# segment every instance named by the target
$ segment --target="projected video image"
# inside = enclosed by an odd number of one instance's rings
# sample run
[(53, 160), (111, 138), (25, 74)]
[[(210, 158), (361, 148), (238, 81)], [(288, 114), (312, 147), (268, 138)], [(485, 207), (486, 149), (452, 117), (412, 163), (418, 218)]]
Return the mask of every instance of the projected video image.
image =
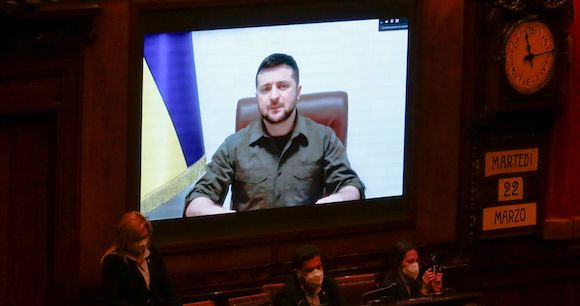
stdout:
[[(238, 101), (245, 99), (253, 105), (257, 94), (256, 73), (262, 60), (273, 53), (280, 53), (292, 56), (299, 68), (300, 95), (305, 101), (298, 100), (298, 114), (308, 117), (306, 105), (302, 111), (300, 104), (330, 93), (339, 93), (346, 104), (347, 124), (344, 135), (338, 137), (349, 165), (364, 185), (364, 194), (367, 199), (401, 196), (403, 192), (407, 79), (408, 29), (406, 19), (375, 19), (197, 31), (146, 35), (144, 41), (142, 96), (141, 161), (141, 211), (152, 220), (180, 218), (184, 216), (186, 198), (208, 170), (207, 165), (229, 137), (237, 131), (236, 122)], [(277, 188), (259, 205), (247, 198), (249, 186), (242, 193), (238, 179), (244, 175), (240, 171), (219, 181), (231, 181), (226, 188), (210, 187), (220, 195), (209, 197), (222, 208), (239, 212), (255, 209), (268, 209), (285, 206), (281, 204), (271, 204), (283, 188), (278, 185), (290, 186), (287, 181), (275, 181), (274, 174), (261, 170), (276, 168), (270, 165), (252, 167), (261, 174), (251, 179), (257, 184), (268, 184)], [(228, 148), (227, 155), (230, 159), (224, 167), (233, 169), (246, 162), (232, 152), (242, 151)], [(303, 203), (280, 201), (290, 206), (315, 204), (316, 200), (329, 194), (328, 187), (322, 186), (321, 192)], [(313, 172), (323, 176), (333, 166), (312, 162), (322, 168)], [(330, 109), (318, 110), (311, 117), (325, 115), (334, 110)], [(257, 103), (255, 102), (256, 119), (263, 129)], [(324, 140), (320, 145), (327, 147), (331, 141)], [(316, 141), (308, 140), (307, 144), (314, 146)], [(243, 168), (245, 174), (251, 168)]]

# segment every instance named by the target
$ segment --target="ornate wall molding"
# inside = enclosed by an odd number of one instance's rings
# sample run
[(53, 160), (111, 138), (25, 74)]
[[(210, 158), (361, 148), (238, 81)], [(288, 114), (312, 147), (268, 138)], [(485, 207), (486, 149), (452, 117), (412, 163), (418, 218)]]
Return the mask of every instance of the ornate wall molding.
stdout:
[(60, 2), (38, 1), (19, 1), (1, 0), (0, 5), (0, 34), (3, 39), (0, 42), (0, 53), (16, 53), (21, 54), (55, 52), (78, 49), (91, 42), (95, 36), (92, 27), (92, 20), (100, 11), (98, 4), (92, 1), (70, 1)]

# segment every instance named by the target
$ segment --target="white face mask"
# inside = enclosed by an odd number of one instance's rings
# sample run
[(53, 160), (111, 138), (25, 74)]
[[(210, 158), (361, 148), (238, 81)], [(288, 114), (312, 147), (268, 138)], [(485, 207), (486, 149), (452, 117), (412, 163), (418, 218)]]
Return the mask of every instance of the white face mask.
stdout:
[(417, 279), (417, 278), (419, 274), (419, 265), (416, 261), (415, 263), (411, 264), (404, 268), (402, 272), (406, 275), (413, 279)]
[(316, 288), (321, 287), (323, 281), (324, 275), (322, 270), (320, 269), (315, 269), (309, 273), (305, 278), (305, 282), (308, 286), (312, 288)]

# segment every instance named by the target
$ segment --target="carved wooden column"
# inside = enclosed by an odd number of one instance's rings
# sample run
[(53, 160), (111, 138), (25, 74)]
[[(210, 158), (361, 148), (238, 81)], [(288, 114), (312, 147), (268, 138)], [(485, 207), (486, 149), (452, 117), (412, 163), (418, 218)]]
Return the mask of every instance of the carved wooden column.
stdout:
[(0, 207), (0, 225), (4, 238), (0, 240), (0, 299), (3, 305), (75, 305), (78, 287), (79, 238), (80, 124), (80, 101), (83, 47), (92, 40), (91, 19), (98, 11), (98, 7), (93, 3), (85, 1), (52, 3), (48, 2), (2, 1), (0, 5), (0, 96)]
[[(578, 43), (580, 39), (580, 24), (577, 17), (567, 34), (571, 43), (569, 56), (565, 59), (571, 68), (567, 75), (565, 82), (566, 88), (563, 95), (563, 102), (561, 115), (554, 125), (550, 149), (552, 153), (549, 161), (551, 170), (548, 177), (548, 190), (547, 201), (550, 205), (547, 209), (546, 218), (544, 222), (544, 237), (550, 239), (567, 239), (580, 237), (580, 190), (577, 186), (580, 186), (580, 161), (577, 154), (580, 149), (580, 122), (578, 118), (580, 114), (580, 65), (578, 61), (580, 57), (580, 50)], [(575, 9), (577, 14), (580, 6), (580, 1), (574, 0)]]

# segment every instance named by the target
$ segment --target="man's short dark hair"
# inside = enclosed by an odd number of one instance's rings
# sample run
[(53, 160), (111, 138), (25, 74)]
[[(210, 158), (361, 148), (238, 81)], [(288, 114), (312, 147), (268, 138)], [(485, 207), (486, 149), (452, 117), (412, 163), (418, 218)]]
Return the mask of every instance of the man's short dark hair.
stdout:
[(320, 256), (320, 252), (318, 248), (316, 246), (312, 245), (304, 245), (295, 250), (292, 259), (293, 268), (298, 269), (302, 268), (303, 264), (307, 261), (317, 256)]
[(256, 85), (257, 87), (258, 83), (257, 78), (262, 70), (274, 67), (281, 65), (286, 65), (290, 66), (293, 70), (292, 76), (296, 82), (297, 86), (299, 83), (299, 69), (297, 64), (293, 57), (289, 55), (280, 53), (275, 53), (266, 57), (261, 63), (257, 71), (255, 79)]

